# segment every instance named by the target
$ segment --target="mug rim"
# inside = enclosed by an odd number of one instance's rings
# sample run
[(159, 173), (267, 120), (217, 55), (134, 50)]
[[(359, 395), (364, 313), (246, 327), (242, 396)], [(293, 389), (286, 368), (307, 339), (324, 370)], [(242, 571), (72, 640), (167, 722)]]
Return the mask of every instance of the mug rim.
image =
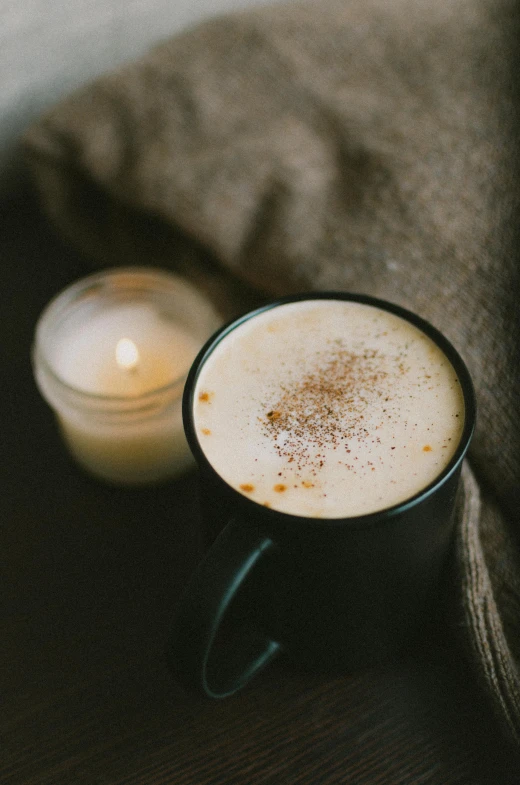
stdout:
[[(184, 430), (190, 448), (199, 468), (209, 471), (228, 492), (233, 495), (245, 510), (262, 511), (262, 515), (279, 519), (287, 526), (293, 522), (299, 526), (359, 526), (375, 525), (404, 514), (407, 510), (421, 503), (441, 488), (459, 468), (465, 456), (475, 429), (477, 407), (474, 386), (468, 369), (460, 354), (448, 338), (437, 328), (421, 316), (398, 304), (370, 295), (339, 290), (319, 290), (298, 293), (277, 298), (230, 320), (219, 328), (203, 345), (192, 364), (187, 376), (182, 399), (182, 411)], [(220, 343), (233, 331), (251, 319), (277, 307), (293, 303), (313, 300), (337, 300), (365, 304), (392, 313), (414, 325), (435, 342), (451, 363), (458, 377), (464, 400), (464, 424), (457, 448), (447, 465), (433, 481), (412, 496), (399, 503), (368, 513), (352, 516), (325, 517), (301, 516), (263, 506), (242, 494), (226, 482), (209, 461), (201, 445), (196, 432), (193, 413), (195, 387), (200, 372), (206, 360)]]

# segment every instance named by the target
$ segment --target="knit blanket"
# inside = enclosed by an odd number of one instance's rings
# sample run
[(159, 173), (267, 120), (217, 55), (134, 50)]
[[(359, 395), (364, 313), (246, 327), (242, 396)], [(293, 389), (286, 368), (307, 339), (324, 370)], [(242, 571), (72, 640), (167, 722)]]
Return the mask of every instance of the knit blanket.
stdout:
[(520, 744), (520, 309), (519, 305), (520, 145), (520, 7), (516, 0), (325, 0), (274, 5), (211, 19), (158, 45), (141, 59), (105, 75), (59, 103), (28, 130), (22, 143), (45, 209), (64, 235), (99, 265), (156, 264), (182, 272), (207, 291), (226, 316), (271, 296), (315, 289), (356, 290), (392, 300), (419, 313), (443, 331), (461, 352), (472, 374), (478, 396), (478, 425), (463, 475), (464, 497), (457, 525), (457, 605), (471, 665), (512, 739)]

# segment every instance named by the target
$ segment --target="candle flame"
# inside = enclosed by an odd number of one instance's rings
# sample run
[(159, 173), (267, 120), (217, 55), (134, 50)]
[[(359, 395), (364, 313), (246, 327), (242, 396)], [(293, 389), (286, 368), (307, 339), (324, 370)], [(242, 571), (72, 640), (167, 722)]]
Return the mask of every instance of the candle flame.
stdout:
[(139, 353), (137, 347), (133, 341), (127, 338), (122, 338), (117, 343), (115, 352), (117, 365), (125, 370), (134, 370), (139, 362)]

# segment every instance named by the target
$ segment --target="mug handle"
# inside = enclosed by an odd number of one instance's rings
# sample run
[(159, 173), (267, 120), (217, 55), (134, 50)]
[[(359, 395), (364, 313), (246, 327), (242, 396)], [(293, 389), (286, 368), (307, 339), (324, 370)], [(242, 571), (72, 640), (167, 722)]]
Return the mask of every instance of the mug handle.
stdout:
[(257, 527), (247, 521), (232, 519), (217, 537), (205, 558), (199, 565), (183, 594), (174, 620), (170, 646), (167, 655), (170, 667), (174, 674), (184, 685), (202, 692), (213, 699), (226, 697), (242, 689), (255, 675), (266, 667), (281, 651), (281, 644), (258, 629), (242, 628), (237, 644), (232, 647), (229, 657), (222, 656), (218, 662), (218, 670), (211, 667), (212, 657), (216, 657), (214, 644), (229, 607), (261, 560), (278, 548), (271, 538), (261, 533)]

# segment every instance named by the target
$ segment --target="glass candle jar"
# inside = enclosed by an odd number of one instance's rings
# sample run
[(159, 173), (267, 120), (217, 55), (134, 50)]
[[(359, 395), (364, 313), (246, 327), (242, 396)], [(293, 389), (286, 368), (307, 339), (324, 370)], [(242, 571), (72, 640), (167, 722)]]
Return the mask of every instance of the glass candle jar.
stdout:
[(200, 347), (222, 321), (206, 297), (183, 279), (161, 270), (134, 267), (105, 270), (76, 282), (56, 296), (44, 310), (37, 324), (32, 356), (35, 379), (42, 394), (54, 411), (66, 444), (74, 457), (86, 470), (107, 481), (118, 484), (137, 485), (161, 481), (175, 476), (187, 468), (192, 461), (182, 427), (181, 400), (187, 372)]

